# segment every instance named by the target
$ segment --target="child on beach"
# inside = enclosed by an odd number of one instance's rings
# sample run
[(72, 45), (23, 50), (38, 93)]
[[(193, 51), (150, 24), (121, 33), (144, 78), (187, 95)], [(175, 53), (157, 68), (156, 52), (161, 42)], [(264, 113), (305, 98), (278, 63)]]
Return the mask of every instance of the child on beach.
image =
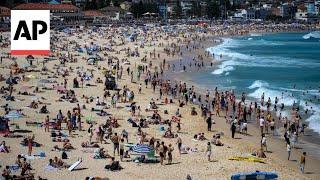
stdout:
[(168, 164), (170, 165), (172, 162), (172, 153), (174, 149), (171, 144), (169, 144), (168, 149)]
[(262, 134), (261, 144), (261, 148), (263, 148), (264, 150), (264, 147), (266, 152), (267, 150), (267, 140), (265, 136), (265, 134)]
[(211, 148), (212, 150), (211, 144), (209, 141), (207, 144), (206, 155), (208, 159), (209, 163), (211, 160)]

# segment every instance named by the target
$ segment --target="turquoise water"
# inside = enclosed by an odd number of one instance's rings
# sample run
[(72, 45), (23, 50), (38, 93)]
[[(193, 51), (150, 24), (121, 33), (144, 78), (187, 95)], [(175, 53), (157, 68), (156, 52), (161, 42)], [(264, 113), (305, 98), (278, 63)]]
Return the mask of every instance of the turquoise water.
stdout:
[(217, 46), (206, 49), (213, 54), (221, 63), (217, 68), (199, 72), (194, 72), (189, 77), (193, 81), (204, 88), (212, 89), (217, 86), (221, 89), (229, 90), (234, 89), (239, 94), (246, 91), (248, 97), (252, 99), (260, 99), (263, 92), (267, 100), (269, 96), (274, 103), (275, 96), (279, 98), (281, 103), (289, 106), (296, 102), (300, 107), (302, 113), (307, 108), (313, 115), (306, 120), (309, 121), (309, 127), (320, 133), (320, 32), (295, 33), (256, 34), (235, 38), (226, 38), (223, 43)]

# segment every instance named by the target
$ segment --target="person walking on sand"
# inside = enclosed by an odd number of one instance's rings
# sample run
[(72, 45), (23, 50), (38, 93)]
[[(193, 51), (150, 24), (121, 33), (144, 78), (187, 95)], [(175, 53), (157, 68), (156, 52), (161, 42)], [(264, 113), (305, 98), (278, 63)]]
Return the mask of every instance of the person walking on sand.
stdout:
[(28, 150), (28, 154), (30, 157), (32, 153), (32, 149), (33, 141), (35, 137), (34, 133), (32, 137), (30, 136), (28, 136), (27, 140)]
[(260, 128), (261, 134), (262, 135), (264, 131), (265, 122), (264, 117), (261, 117), (259, 121)]
[(300, 163), (300, 169), (303, 174), (304, 172), (306, 160), (306, 152), (303, 152), (302, 156), (301, 154)]
[(174, 149), (171, 144), (169, 144), (168, 149), (168, 164), (170, 165), (172, 162), (172, 153)]
[(93, 125), (91, 124), (88, 130), (89, 142), (91, 145), (93, 134)]
[(211, 115), (209, 115), (206, 121), (207, 123), (207, 130), (210, 131), (211, 131), (212, 124), (212, 120)]
[(182, 142), (181, 136), (180, 138), (177, 134), (177, 140), (176, 145), (177, 143), (178, 147), (179, 154), (181, 154)]
[(207, 143), (206, 155), (208, 159), (209, 163), (211, 160), (211, 153), (212, 147), (210, 142)]
[(236, 123), (234, 120), (231, 124), (231, 126), (232, 138), (234, 138), (236, 130)]
[(164, 147), (165, 149), (164, 145), (165, 147), (164, 142), (161, 142), (161, 146), (160, 144), (159, 149), (160, 161), (161, 165), (163, 165), (164, 155), (164, 150), (165, 152)]
[(45, 119), (44, 125), (45, 127), (45, 132), (49, 132), (49, 115), (47, 115)]
[(264, 147), (266, 152), (267, 150), (267, 140), (265, 136), (265, 134), (262, 134), (261, 144), (261, 148), (264, 149)]
[(123, 162), (124, 152), (124, 139), (122, 138), (120, 142), (119, 149), (120, 147), (120, 158), (121, 162)]
[(287, 144), (287, 148), (288, 156), (288, 160), (290, 160), (291, 152), (291, 145), (289, 144)]
[(115, 134), (114, 132), (114, 136), (111, 137), (111, 141), (112, 141), (114, 145), (113, 152), (113, 153), (115, 157), (115, 153), (116, 149), (119, 156), (119, 137), (116, 132)]

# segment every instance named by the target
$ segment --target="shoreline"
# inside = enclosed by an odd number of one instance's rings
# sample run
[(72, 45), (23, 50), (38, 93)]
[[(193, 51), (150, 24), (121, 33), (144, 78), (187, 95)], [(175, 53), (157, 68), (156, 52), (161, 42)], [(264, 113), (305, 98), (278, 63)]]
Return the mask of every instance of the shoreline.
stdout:
[[(320, 144), (314, 143), (320, 140), (320, 134), (311, 129), (307, 128), (305, 131), (305, 135), (299, 137), (298, 149), (295, 149), (296, 153), (300, 154), (304, 151), (311, 152), (312, 159), (313, 165), (320, 165)], [(169, 78), (173, 78), (177, 82), (187, 82), (188, 87), (194, 86), (197, 92), (203, 97), (205, 97), (206, 88), (189, 79), (185, 72), (176, 72), (178, 71), (172, 72), (172, 70), (169, 74)], [(272, 146), (276, 147), (279, 145), (284, 143), (283, 132), (279, 136), (274, 136), (268, 135), (272, 138), (273, 142)], [(246, 35), (234, 36), (226, 36), (222, 38), (218, 38), (221, 42), (211, 45), (207, 43), (207, 47), (197, 50), (207, 52), (207, 49), (211, 47), (217, 46), (222, 43), (223, 43), (222, 39), (225, 38), (230, 38), (246, 36), (252, 33)], [(211, 67), (207, 65), (204, 69), (200, 70), (201, 71), (209, 69), (215, 69), (215, 66), (219, 65), (223, 61), (216, 60), (211, 57), (211, 60), (207, 58), (207, 62), (214, 62), (213, 66)], [(254, 129), (255, 133), (253, 136), (258, 137), (260, 132), (258, 124), (254, 121), (249, 123), (249, 128)], [(283, 152), (276, 151), (275, 156), (277, 158), (285, 160), (283, 157), (287, 154), (283, 147)], [(300, 32), (307, 33), (311, 31), (292, 31), (288, 33)], [(264, 33), (264, 34), (287, 33), (283, 31), (282, 32)], [(279, 124), (277, 129), (280, 130), (283, 126), (283, 124)], [(199, 70), (191, 69), (188, 73), (195, 71), (199, 71)], [(305, 117), (304, 116), (303, 122), (308, 124)], [(177, 64), (178, 60), (171, 62)], [(257, 143), (259, 140), (257, 137), (255, 140)], [(217, 38), (213, 36), (213, 39)], [(295, 166), (290, 166), (293, 168)], [(272, 113), (275, 115), (275, 112)], [(319, 167), (318, 171), (320, 170)], [(190, 54), (189, 57), (190, 60)], [(303, 148), (300, 147), (303, 146)]]

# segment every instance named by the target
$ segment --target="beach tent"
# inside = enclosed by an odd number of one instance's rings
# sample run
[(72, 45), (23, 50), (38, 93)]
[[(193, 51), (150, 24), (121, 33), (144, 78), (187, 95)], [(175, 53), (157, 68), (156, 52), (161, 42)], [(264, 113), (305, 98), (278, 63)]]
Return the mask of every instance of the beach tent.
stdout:
[(246, 179), (255, 180), (274, 180), (278, 178), (278, 177), (277, 173), (273, 172), (265, 172), (255, 171), (257, 172), (247, 173), (238, 173), (234, 174), (231, 176), (231, 180), (242, 180)]
[(145, 153), (149, 153), (152, 149), (151, 147), (145, 144), (138, 144), (132, 147), (132, 151), (138, 153), (142, 154)]

